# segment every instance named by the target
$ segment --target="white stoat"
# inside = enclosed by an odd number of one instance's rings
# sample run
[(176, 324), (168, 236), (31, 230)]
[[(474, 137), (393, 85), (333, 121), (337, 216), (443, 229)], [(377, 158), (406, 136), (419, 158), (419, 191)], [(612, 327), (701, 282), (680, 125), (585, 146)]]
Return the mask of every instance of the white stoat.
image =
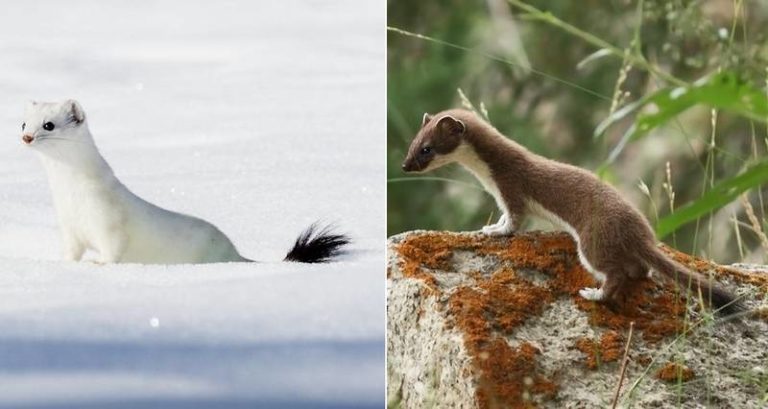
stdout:
[[(136, 263), (163, 264), (252, 261), (240, 255), (228, 237), (213, 225), (201, 219), (163, 209), (140, 198), (122, 184), (100, 153), (89, 130), (85, 114), (79, 103), (73, 100), (57, 103), (31, 102), (27, 107), (22, 128), (22, 141), (39, 154), (47, 173), (63, 242), (65, 260), (80, 260), (88, 248), (98, 253), (97, 261), (101, 263), (131, 262)], [(327, 229), (315, 229), (314, 225), (301, 234), (285, 259), (303, 262), (324, 262), (338, 254), (349, 241), (346, 236), (332, 233)]]

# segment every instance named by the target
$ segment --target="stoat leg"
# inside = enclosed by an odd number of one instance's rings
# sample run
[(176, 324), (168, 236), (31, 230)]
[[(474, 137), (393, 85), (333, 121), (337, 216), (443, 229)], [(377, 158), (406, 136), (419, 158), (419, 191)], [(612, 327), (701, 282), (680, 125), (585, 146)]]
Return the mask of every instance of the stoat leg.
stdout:
[(64, 260), (69, 261), (80, 261), (85, 251), (84, 245), (79, 241), (72, 237), (64, 237), (63, 242), (64, 247), (63, 256)]
[(577, 250), (578, 257), (581, 264), (598, 282), (602, 284), (606, 281), (606, 274), (596, 269), (589, 261), (583, 251), (581, 244), (579, 243)]
[(503, 228), (502, 227), (506, 222), (507, 218), (506, 213), (502, 213), (502, 214), (496, 223), (494, 224), (483, 226), (482, 231), (484, 233), (489, 234), (486, 232), (499, 229)]
[(615, 274), (606, 274), (606, 280), (599, 289), (591, 288), (584, 288), (579, 291), (580, 295), (587, 300), (596, 301), (619, 302), (623, 301), (626, 294), (627, 287), (630, 283), (629, 278), (613, 273)]
[(498, 223), (497, 221), (497, 225), (502, 226), (506, 225), (509, 219), (507, 213), (502, 213), (502, 214), (500, 217)]
[(127, 241), (123, 234), (118, 237), (114, 237), (110, 240), (104, 241), (98, 250), (100, 256), (96, 263), (102, 264), (106, 264), (119, 262), (123, 255)]
[(502, 236), (509, 235), (515, 231), (516, 227), (514, 221), (514, 217), (510, 216), (505, 213), (501, 217), (498, 223), (494, 225), (484, 226), (482, 229), (482, 233), (487, 235), (494, 236)]
[(100, 253), (99, 258), (96, 262), (96, 264), (109, 264), (119, 262), (121, 258), (121, 253), (116, 251), (109, 250)]

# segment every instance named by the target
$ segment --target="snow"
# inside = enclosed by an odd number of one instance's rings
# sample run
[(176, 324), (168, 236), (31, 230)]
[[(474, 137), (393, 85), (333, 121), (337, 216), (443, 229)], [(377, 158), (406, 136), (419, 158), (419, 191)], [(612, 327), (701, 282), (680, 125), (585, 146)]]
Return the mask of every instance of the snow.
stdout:
[[(384, 257), (385, 3), (374, 0), (295, 0), (276, 2), (222, 1), (68, 1), (6, 2), (0, 20), (0, 290), (0, 407), (66, 408), (381, 407), (384, 402)], [(207, 219), (227, 234), (244, 255), (262, 263), (169, 266), (101, 265), (60, 261), (58, 231), (44, 171), (36, 155), (20, 143), (22, 116), (26, 100), (57, 100), (77, 98), (85, 108), (95, 140), (117, 174), (134, 192), (158, 205)], [(333, 222), (355, 239), (351, 251), (334, 264), (314, 265), (279, 262), (297, 235), (315, 220)]]

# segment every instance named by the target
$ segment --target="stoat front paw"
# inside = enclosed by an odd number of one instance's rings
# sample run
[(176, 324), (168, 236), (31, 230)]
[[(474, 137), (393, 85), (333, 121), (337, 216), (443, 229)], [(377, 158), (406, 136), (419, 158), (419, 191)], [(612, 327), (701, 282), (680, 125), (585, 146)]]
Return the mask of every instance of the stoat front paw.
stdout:
[(491, 236), (506, 236), (510, 235), (514, 233), (514, 229), (510, 229), (505, 226), (490, 225), (488, 226), (484, 226), (481, 230), (483, 234)]
[(485, 225), (487, 226), (483, 226), (481, 230), (482, 233), (487, 235), (491, 235), (491, 232), (495, 230), (498, 227), (495, 225)]
[(598, 289), (594, 288), (584, 288), (579, 291), (579, 295), (583, 298), (587, 300), (594, 301), (601, 301), (603, 298), (603, 292), (602, 288)]

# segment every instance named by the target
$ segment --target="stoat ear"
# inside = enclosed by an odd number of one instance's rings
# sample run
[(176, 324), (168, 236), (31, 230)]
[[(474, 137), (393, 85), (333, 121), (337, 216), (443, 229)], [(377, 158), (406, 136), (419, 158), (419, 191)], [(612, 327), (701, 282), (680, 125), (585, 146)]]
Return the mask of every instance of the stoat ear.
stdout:
[(82, 108), (79, 103), (75, 100), (70, 99), (66, 101), (69, 111), (72, 117), (78, 124), (83, 122), (85, 119), (85, 114)]
[(454, 135), (462, 135), (466, 130), (466, 126), (461, 120), (457, 119), (450, 115), (446, 115), (438, 119), (437, 126), (449, 134)]
[(428, 124), (433, 118), (433, 116), (428, 113), (424, 113), (421, 126), (422, 128)]
[(35, 108), (33, 107), (37, 106), (38, 102), (33, 100), (28, 100), (26, 108), (27, 107), (28, 109)]

